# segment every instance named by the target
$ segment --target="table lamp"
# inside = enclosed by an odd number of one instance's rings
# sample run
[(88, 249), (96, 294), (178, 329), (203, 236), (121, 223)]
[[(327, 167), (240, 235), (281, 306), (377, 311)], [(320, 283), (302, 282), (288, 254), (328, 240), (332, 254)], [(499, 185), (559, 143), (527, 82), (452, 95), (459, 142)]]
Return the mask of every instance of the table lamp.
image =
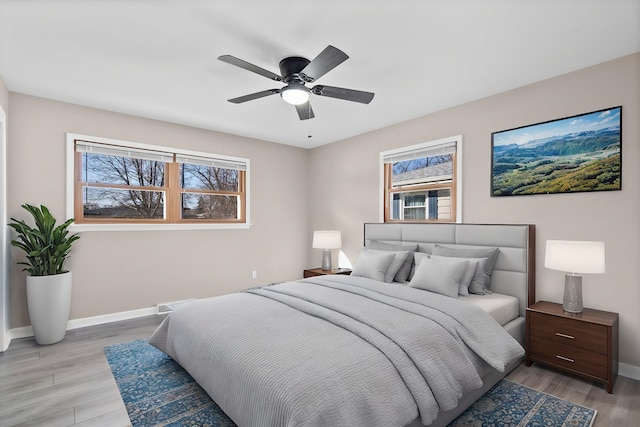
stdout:
[(321, 230), (319, 231), (314, 231), (312, 247), (323, 250), (321, 270), (332, 270), (331, 250), (341, 248), (341, 231), (325, 230)]
[(563, 300), (563, 310), (572, 313), (581, 313), (583, 310), (582, 295), (582, 274), (594, 274), (605, 273), (605, 246), (604, 242), (585, 241), (575, 241), (547, 240), (546, 244), (545, 263), (545, 267), (551, 269), (565, 272), (565, 286)]

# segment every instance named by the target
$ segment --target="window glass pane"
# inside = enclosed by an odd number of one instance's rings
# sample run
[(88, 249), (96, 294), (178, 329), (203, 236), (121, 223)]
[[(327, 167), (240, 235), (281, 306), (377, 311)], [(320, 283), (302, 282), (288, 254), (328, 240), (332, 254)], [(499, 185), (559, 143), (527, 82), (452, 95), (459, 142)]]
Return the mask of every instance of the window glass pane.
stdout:
[(413, 208), (405, 209), (404, 216), (404, 220), (410, 221), (413, 220), (424, 220), (425, 218), (425, 208), (423, 207), (421, 208)]
[(391, 203), (390, 210), (391, 220), (399, 220), (402, 218), (401, 214), (402, 204), (401, 195), (398, 193), (393, 193), (390, 202)]
[(146, 191), (88, 187), (83, 187), (83, 209), (85, 218), (116, 218), (139, 219), (162, 219), (164, 216), (164, 192), (154, 191)]
[(230, 191), (234, 192), (239, 191), (239, 170), (193, 164), (187, 164), (183, 163), (180, 165), (181, 183), (182, 188), (187, 189), (223, 191)]
[(233, 220), (238, 218), (239, 196), (216, 195), (192, 193), (182, 193), (182, 219), (208, 219)]
[(164, 162), (92, 153), (82, 153), (82, 181), (92, 183), (100, 183), (115, 184), (137, 186), (146, 186), (163, 187), (165, 166)]
[(407, 220), (405, 221), (430, 219), (437, 220), (450, 220), (452, 215), (451, 206), (451, 193), (450, 189), (441, 189), (437, 190), (410, 192), (395, 192), (390, 200), (391, 206), (390, 205), (391, 220)]
[(425, 203), (426, 199), (426, 194), (422, 193), (423, 194), (407, 194), (404, 199), (404, 220), (421, 220), (425, 219), (426, 215), (426, 207)]
[(448, 181), (452, 180), (452, 154), (441, 155), (411, 159), (393, 163), (392, 170), (392, 186), (397, 187), (431, 182)]
[(405, 206), (414, 207), (423, 207), (425, 206), (426, 194), (422, 193), (424, 194), (412, 194), (414, 195), (408, 194), (405, 198)]

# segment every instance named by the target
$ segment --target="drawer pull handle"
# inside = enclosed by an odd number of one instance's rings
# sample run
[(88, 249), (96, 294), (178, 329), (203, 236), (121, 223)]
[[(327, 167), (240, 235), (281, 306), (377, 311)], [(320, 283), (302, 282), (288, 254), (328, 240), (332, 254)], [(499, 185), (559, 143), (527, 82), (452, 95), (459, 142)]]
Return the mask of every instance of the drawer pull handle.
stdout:
[(560, 337), (571, 339), (574, 339), (574, 336), (569, 335), (565, 334), (559, 333), (556, 332), (555, 334)]
[(575, 360), (565, 357), (558, 355), (556, 355), (556, 358), (573, 363), (575, 362)]

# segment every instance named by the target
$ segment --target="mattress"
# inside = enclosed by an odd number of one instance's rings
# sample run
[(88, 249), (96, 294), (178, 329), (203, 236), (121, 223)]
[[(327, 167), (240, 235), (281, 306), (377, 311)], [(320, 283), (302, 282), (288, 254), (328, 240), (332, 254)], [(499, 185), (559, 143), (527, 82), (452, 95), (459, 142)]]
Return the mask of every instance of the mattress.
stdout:
[(471, 294), (467, 296), (459, 296), (459, 299), (466, 301), (482, 309), (488, 313), (502, 326), (506, 325), (506, 324), (519, 316), (519, 303), (518, 299), (512, 296), (496, 293), (481, 295)]

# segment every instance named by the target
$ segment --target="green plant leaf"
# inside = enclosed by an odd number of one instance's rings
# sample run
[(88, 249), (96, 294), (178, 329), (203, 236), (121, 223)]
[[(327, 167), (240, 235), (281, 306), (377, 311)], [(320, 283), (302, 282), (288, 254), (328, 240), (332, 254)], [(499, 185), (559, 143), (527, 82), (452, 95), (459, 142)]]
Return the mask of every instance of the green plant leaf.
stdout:
[(31, 227), (22, 220), (11, 218), (12, 223), (8, 224), (18, 235), (16, 239), (12, 240), (11, 245), (25, 251), (27, 262), (20, 261), (16, 264), (28, 266), (22, 270), (33, 276), (53, 275), (65, 272), (64, 266), (70, 255), (72, 244), (81, 237), (77, 234), (69, 235), (68, 228), (74, 221), (72, 217), (56, 227), (56, 220), (45, 205), (38, 207), (27, 204), (21, 206), (30, 213), (34, 221), (35, 227)]

